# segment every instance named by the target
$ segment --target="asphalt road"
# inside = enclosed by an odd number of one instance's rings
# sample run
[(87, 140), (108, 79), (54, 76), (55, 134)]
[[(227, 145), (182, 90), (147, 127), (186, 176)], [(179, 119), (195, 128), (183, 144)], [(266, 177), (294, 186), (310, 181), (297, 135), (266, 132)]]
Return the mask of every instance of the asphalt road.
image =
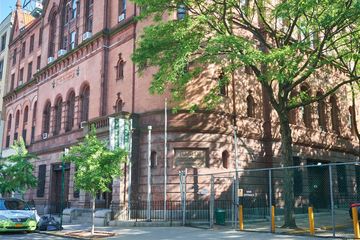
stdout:
[(65, 239), (69, 240), (69, 238), (64, 238), (46, 235), (42, 234), (34, 233), (0, 233), (0, 239), (3, 240), (9, 240), (13, 239), (20, 240), (45, 240), (49, 239), (54, 240), (61, 240)]

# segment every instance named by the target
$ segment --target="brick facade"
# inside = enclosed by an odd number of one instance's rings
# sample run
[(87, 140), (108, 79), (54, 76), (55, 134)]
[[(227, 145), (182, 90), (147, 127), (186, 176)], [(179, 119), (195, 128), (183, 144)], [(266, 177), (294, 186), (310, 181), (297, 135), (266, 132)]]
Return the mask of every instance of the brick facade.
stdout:
[[(26, 194), (26, 199), (33, 199), (37, 204), (46, 206), (49, 211), (56, 208), (59, 185), (58, 163), (65, 147), (69, 147), (83, 138), (87, 131), (84, 122), (97, 124), (99, 137), (108, 138), (108, 116), (115, 114), (120, 109), (125, 113), (131, 114), (135, 122), (133, 156), (132, 199), (146, 199), (147, 163), (147, 125), (153, 125), (152, 148), (155, 158), (152, 170), (153, 200), (163, 200), (164, 120), (164, 104), (166, 96), (153, 96), (148, 91), (153, 71), (149, 70), (140, 76), (131, 60), (131, 54), (136, 46), (136, 42), (147, 22), (134, 23), (134, 18), (139, 10), (131, 2), (127, 2), (125, 12), (118, 13), (123, 1), (114, 0), (94, 1), (71, 1), (49, 0), (44, 2), (44, 12), (39, 18), (32, 18), (20, 8), (16, 9), (14, 30), (10, 47), (10, 67), (7, 76), (6, 96), (4, 97), (6, 126), (12, 121), (10, 128), (5, 127), (3, 148), (6, 149), (6, 138), (11, 144), (16, 137), (26, 132), (26, 142), (31, 152), (36, 153), (40, 158), (34, 162), (35, 176), (39, 176), (40, 165), (46, 165), (44, 192), (43, 196), (38, 195), (38, 189), (29, 190)], [(206, 166), (190, 169), (189, 172), (208, 173), (234, 169), (233, 113), (238, 126), (240, 166), (249, 168), (278, 166), (279, 160), (280, 139), (276, 113), (271, 110), (260, 86), (244, 68), (235, 73), (235, 90), (229, 85), (218, 112), (189, 113), (183, 110), (173, 115), (169, 110), (169, 134), (168, 170), (169, 176), (168, 199), (179, 199), (178, 171), (184, 167), (177, 164), (175, 156), (180, 150), (204, 150)], [(306, 127), (300, 116), (304, 112), (299, 112), (293, 126), (294, 152), (304, 160), (312, 158), (327, 162), (343, 162), (357, 160), (356, 138), (351, 133), (348, 121), (349, 95), (346, 88), (342, 88), (338, 96), (340, 135), (332, 130), (330, 115), (330, 100), (325, 101), (328, 131), (321, 131), (318, 122), (317, 105), (310, 106), (311, 127)], [(210, 67), (189, 88), (183, 107), (189, 102), (198, 102), (200, 97), (216, 80), (218, 73), (215, 67)], [(81, 191), (79, 195), (74, 193), (73, 182), (74, 165), (66, 170), (67, 201), (73, 206), (85, 207), (90, 205), (90, 197)], [(126, 178), (114, 181), (112, 196), (112, 206), (119, 206), (127, 200)], [(99, 196), (98, 207), (109, 206), (109, 196)], [(29, 72), (28, 66), (32, 66), (31, 77), (20, 82), (20, 72), (22, 68), (26, 76)], [(311, 90), (315, 94), (315, 85), (320, 88), (322, 81), (317, 81)], [(74, 105), (70, 105), (72, 93), (76, 95)], [(68, 129), (69, 113), (74, 125)], [(28, 120), (24, 121), (25, 108), (28, 108)], [(89, 89), (89, 103), (85, 103), (87, 89)], [(68, 16), (63, 15), (66, 7), (70, 8)], [(15, 126), (17, 112), (19, 115), (19, 125)], [(28, 50), (33, 40), (33, 50)], [(11, 78), (15, 79), (14, 85), (11, 84)], [(88, 111), (86, 118), (83, 111)]]

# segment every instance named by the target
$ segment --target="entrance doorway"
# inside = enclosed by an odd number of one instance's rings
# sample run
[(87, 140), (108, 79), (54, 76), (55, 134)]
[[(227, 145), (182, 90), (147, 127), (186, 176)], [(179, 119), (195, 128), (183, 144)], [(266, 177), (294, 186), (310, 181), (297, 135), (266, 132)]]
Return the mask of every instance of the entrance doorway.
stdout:
[(51, 183), (51, 191), (50, 200), (51, 198), (50, 209), (51, 213), (60, 213), (68, 204), (69, 185), (70, 169), (70, 164), (68, 163), (64, 164), (64, 189), (63, 202), (63, 206), (61, 206), (62, 202), (61, 200), (62, 192), (62, 165), (63, 164), (59, 163), (57, 164), (53, 164), (52, 166)]
[(330, 197), (329, 192), (329, 174), (328, 167), (322, 165), (328, 162), (322, 162), (315, 160), (307, 160), (308, 165), (318, 165), (315, 167), (309, 167), (308, 170), (309, 197), (309, 203), (316, 209), (325, 209), (329, 208), (329, 201)]

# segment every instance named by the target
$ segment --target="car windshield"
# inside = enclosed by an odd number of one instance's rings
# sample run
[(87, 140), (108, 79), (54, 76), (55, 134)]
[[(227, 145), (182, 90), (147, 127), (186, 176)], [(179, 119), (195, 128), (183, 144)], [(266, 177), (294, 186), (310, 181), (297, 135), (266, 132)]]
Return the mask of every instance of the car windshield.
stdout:
[(0, 210), (27, 210), (29, 209), (25, 202), (20, 200), (12, 199), (0, 199)]

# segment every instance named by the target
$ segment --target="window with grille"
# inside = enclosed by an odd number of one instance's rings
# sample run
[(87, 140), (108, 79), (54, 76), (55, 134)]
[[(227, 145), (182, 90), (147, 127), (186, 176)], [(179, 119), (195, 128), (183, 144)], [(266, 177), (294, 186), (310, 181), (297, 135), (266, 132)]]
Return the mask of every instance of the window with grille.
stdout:
[(38, 169), (38, 176), (37, 193), (37, 197), (44, 197), (45, 190), (46, 174), (46, 164), (42, 164), (44, 165), (39, 165)]

